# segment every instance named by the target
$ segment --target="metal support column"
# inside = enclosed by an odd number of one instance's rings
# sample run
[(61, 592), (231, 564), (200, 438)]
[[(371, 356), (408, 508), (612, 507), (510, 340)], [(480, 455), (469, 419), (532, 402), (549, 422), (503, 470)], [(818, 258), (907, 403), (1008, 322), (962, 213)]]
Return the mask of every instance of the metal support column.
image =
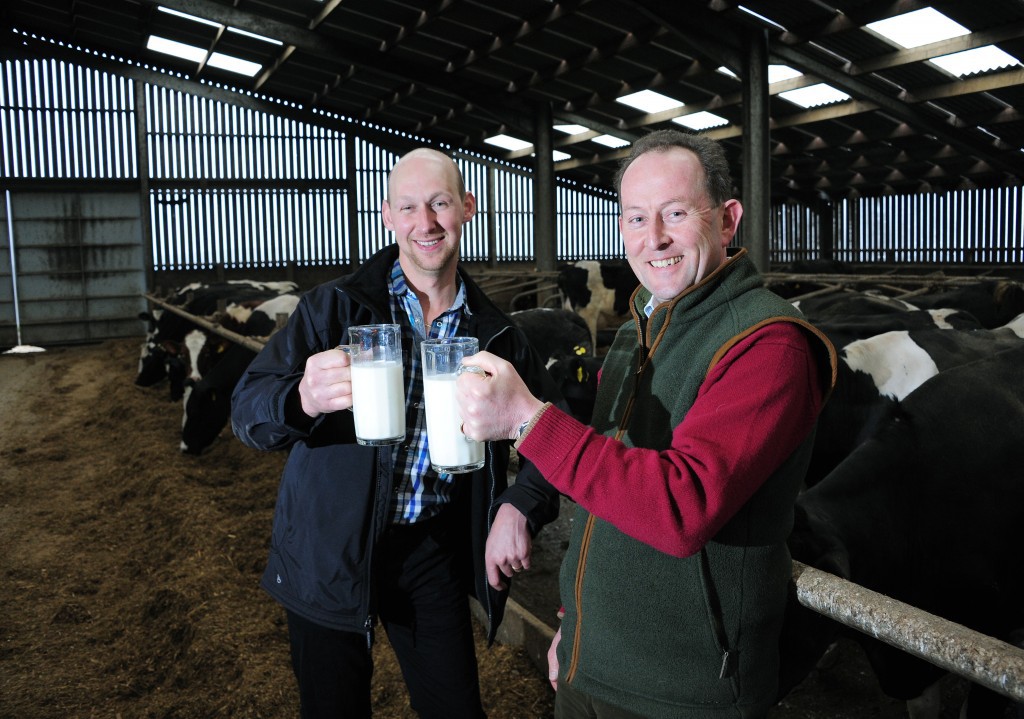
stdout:
[(147, 100), (145, 92), (146, 84), (140, 79), (133, 79), (132, 83), (134, 124), (137, 174), (139, 186), (141, 238), (144, 267), (145, 286), (150, 293), (154, 291), (155, 274), (154, 270), (155, 260), (153, 253), (153, 236), (151, 211), (149, 149), (147, 131)]
[(357, 189), (356, 150), (355, 145), (357, 141), (356, 137), (350, 133), (346, 133), (340, 141), (344, 142), (346, 206), (347, 210), (346, 220), (348, 236), (348, 266), (350, 271), (361, 264), (359, 235), (359, 209), (357, 205), (360, 199)]
[(819, 222), (819, 258), (826, 260), (830, 260), (834, 259), (834, 225), (835, 221), (834, 204), (828, 197), (822, 194), (818, 216)]
[(491, 269), (498, 267), (497, 246), (497, 193), (496, 189), (497, 175), (496, 169), (492, 166), (488, 166), (486, 173), (486, 219), (488, 255), (488, 265)]
[(534, 247), (537, 269), (541, 271), (556, 271), (555, 208), (555, 190), (552, 151), (552, 111), (549, 103), (539, 103), (535, 114), (534, 143), (535, 158), (534, 193)]
[(768, 38), (765, 30), (750, 33), (743, 75), (744, 138), (743, 153), (743, 184), (742, 191), (744, 235), (751, 258), (760, 271), (769, 271), (770, 265), (769, 227), (770, 211), (769, 122), (767, 63)]

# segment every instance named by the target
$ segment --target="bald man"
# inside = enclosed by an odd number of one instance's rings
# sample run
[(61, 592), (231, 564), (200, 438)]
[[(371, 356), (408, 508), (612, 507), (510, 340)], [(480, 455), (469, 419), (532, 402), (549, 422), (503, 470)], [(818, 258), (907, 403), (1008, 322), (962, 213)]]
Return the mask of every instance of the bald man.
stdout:
[[(269, 560), (261, 585), (286, 609), (293, 664), (304, 718), (370, 717), (373, 638), (377, 622), (383, 627), (399, 661), (413, 708), (420, 717), (483, 718), (468, 596), (472, 594), (483, 604), (489, 620), (487, 639), (492, 642), (501, 621), (512, 575), (529, 569), (532, 537), (558, 514), (558, 495), (529, 462), (523, 462), (512, 487), (507, 482), (509, 440), (489, 442), (483, 469), (458, 475), (435, 472), (428, 459), (419, 346), (427, 338), (474, 336), (484, 348), (513, 364), (536, 395), (558, 402), (557, 390), (523, 335), (458, 266), (463, 225), (475, 216), (476, 202), (451, 157), (424, 147), (404, 155), (391, 170), (381, 219), (396, 239), (350, 274), (307, 292), (285, 328), (274, 334), (241, 379), (232, 398), (232, 426), (245, 444), (261, 450), (289, 450), (275, 510)], [(406, 435), (400, 444), (373, 448), (356, 443), (352, 414), (350, 357), (337, 346), (348, 343), (349, 326), (380, 323), (401, 326), (406, 404)]]

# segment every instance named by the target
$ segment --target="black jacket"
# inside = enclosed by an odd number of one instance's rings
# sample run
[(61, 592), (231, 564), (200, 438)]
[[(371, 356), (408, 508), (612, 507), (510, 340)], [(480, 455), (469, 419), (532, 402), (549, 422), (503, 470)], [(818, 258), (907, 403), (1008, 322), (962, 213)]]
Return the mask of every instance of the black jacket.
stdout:
[[(290, 449), (277, 498), (268, 565), (261, 584), (287, 609), (311, 621), (337, 629), (371, 633), (376, 617), (371, 577), (374, 548), (388, 524), (387, 512), (392, 486), (392, 448), (375, 449), (355, 442), (352, 412), (329, 413), (312, 420), (301, 411), (297, 388), (308, 356), (348, 342), (348, 326), (392, 322), (386, 285), (398, 250), (394, 244), (377, 253), (352, 274), (324, 284), (306, 293), (285, 327), (275, 333), (244, 374), (233, 392), (231, 417), (234, 432), (246, 445), (263, 450)], [(525, 459), (511, 488), (507, 479), (510, 442), (487, 442), (485, 467), (459, 479), (471, 518), (469, 527), (474, 593), (488, 613), (488, 641), (492, 641), (502, 619), (508, 591), (498, 592), (487, 584), (484, 560), (485, 540), (499, 503), (511, 503), (526, 516), (533, 534), (558, 515), (558, 494)], [(460, 323), (466, 334), (478, 337), (483, 348), (513, 363), (534, 394), (549, 400), (558, 399), (552, 380), (520, 330), (462, 273), (470, 312)]]

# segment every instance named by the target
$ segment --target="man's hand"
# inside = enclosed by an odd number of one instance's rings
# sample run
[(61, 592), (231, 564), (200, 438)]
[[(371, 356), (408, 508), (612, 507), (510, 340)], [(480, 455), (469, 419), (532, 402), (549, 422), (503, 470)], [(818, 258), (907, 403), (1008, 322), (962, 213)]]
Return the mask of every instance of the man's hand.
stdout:
[(511, 504), (505, 503), (500, 506), (487, 538), (485, 552), (486, 570), (489, 584), (497, 590), (504, 590), (507, 586), (504, 580), (521, 571), (529, 569), (532, 546), (532, 539), (528, 530), (526, 517)]
[(559, 665), (557, 655), (557, 648), (561, 639), (561, 629), (560, 626), (558, 630), (555, 634), (547, 653), (548, 671), (548, 678), (552, 687), (557, 691), (558, 687), (558, 681)]
[(477, 366), (484, 370), (486, 375), (467, 372), (460, 375), (457, 381), (457, 397), (463, 422), (463, 431), (466, 436), (478, 441), (513, 439), (520, 425), (531, 418), (545, 403), (532, 395), (515, 369), (510, 363), (490, 353), (484, 351), (463, 359), (463, 364)]
[(349, 354), (340, 349), (332, 349), (311, 356), (307, 359), (303, 376), (298, 386), (302, 410), (310, 417), (315, 418), (321, 414), (352, 408), (351, 360)]

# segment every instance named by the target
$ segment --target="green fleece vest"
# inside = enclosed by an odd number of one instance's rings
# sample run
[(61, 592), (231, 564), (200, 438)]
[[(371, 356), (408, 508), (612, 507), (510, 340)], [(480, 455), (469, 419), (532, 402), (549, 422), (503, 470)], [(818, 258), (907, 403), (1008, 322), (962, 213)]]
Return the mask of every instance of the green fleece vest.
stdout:
[[(558, 655), (563, 680), (589, 695), (647, 717), (761, 717), (774, 702), (778, 669), (777, 644), (792, 569), (786, 539), (792, 527), (793, 504), (809, 461), (813, 433), (700, 552), (688, 558), (674, 558), (628, 536), (579, 508), (559, 577), (561, 596), (566, 609)], [(709, 370), (730, 346), (765, 322), (794, 321), (807, 328), (824, 362), (834, 361), (834, 351), (823, 337), (800, 319), (794, 307), (764, 288), (760, 277), (743, 250), (711, 275), (671, 302), (659, 305), (645, 324), (636, 319), (621, 327), (605, 361), (592, 423), (601, 434), (619, 437), (627, 446), (660, 449), (670, 447), (672, 431), (684, 418)], [(641, 288), (632, 298), (637, 319), (651, 294)]]

